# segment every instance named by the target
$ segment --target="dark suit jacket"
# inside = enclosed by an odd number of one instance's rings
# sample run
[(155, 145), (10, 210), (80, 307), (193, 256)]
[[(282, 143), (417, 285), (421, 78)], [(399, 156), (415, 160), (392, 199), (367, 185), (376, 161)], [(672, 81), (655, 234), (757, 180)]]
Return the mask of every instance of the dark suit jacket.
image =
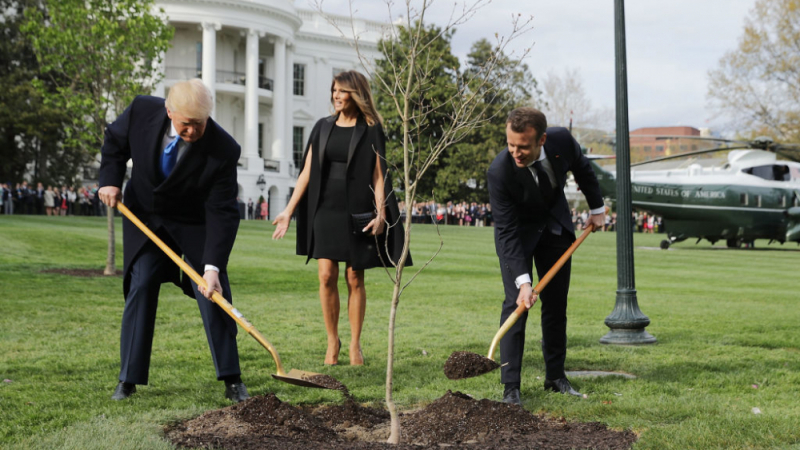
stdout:
[(489, 191), (495, 230), (496, 251), (501, 260), (502, 270), (508, 271), (515, 278), (527, 272), (534, 250), (549, 218), (558, 222), (574, 238), (574, 231), (569, 208), (564, 191), (568, 171), (572, 172), (591, 209), (603, 206), (602, 196), (597, 180), (588, 160), (583, 154), (579, 145), (566, 128), (554, 127), (546, 129), (547, 138), (543, 148), (556, 176), (556, 185), (553, 203), (549, 208), (545, 205), (538, 188), (528, 168), (518, 168), (507, 149), (499, 153), (488, 169)]
[[(178, 254), (183, 254), (198, 272), (202, 273), (205, 264), (211, 264), (225, 271), (239, 225), (239, 214), (236, 200), (238, 192), (237, 165), (241, 148), (232, 137), (209, 117), (202, 139), (192, 144), (178, 162), (169, 177), (164, 180), (159, 169), (162, 138), (170, 123), (162, 97), (138, 96), (116, 120), (106, 128), (99, 177), (100, 186), (122, 186), (128, 159), (134, 161), (131, 177), (125, 188), (123, 202), (143, 222), (165, 239)], [(149, 238), (127, 220), (123, 220), (124, 270), (124, 290), (126, 297), (130, 284), (130, 265)], [(188, 276), (180, 280), (180, 271), (175, 265), (175, 271), (167, 274), (164, 281), (172, 281), (182, 287), (187, 295), (194, 297)]]
[[(387, 229), (378, 239), (377, 248), (374, 237), (355, 233), (351, 221), (347, 223), (350, 239), (350, 257), (349, 261), (354, 269), (361, 270), (386, 265), (391, 266), (388, 255), (396, 262), (399, 258), (403, 245), (404, 235), (402, 225), (399, 221), (399, 210), (385, 162), (385, 135), (380, 123), (369, 127), (363, 117), (359, 117), (352, 135), (348, 151), (346, 187), (348, 214), (355, 214), (375, 211), (375, 197), (371, 187), (374, 168), (379, 154), (382, 171), (385, 177), (384, 192), (386, 200), (386, 216), (388, 223), (397, 225)], [(312, 130), (303, 160), (304, 167), (309, 147), (313, 149), (314, 158), (311, 163), (308, 190), (296, 209), (297, 225), (297, 254), (311, 257), (314, 217), (317, 210), (322, 182), (322, 167), (328, 139), (338, 116), (331, 116), (319, 120)], [(405, 266), (411, 266), (412, 262), (409, 255)], [(387, 255), (386, 248), (387, 238), (389, 250)], [(320, 239), (320, 235), (313, 238)]]

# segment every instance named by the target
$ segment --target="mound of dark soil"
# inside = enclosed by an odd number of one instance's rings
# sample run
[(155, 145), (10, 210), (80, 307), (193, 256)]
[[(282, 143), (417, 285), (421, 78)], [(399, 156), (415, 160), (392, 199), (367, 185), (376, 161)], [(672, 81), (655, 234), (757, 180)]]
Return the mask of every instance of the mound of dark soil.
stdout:
[(417, 411), (401, 415), (403, 444), (395, 446), (384, 443), (389, 436), (389, 414), (385, 411), (360, 405), (351, 398), (345, 399), (344, 405), (297, 408), (283, 403), (272, 394), (255, 397), (236, 405), (210, 412), (165, 429), (166, 437), (175, 445), (186, 448), (206, 448), (236, 450), (337, 449), (391, 449), (398, 450), (451, 448), (490, 449), (628, 449), (637, 438), (632, 431), (613, 431), (598, 423), (570, 423), (534, 415), (520, 407), (487, 400), (475, 400), (463, 394), (448, 391), (446, 395)]
[(500, 367), (498, 363), (491, 359), (475, 353), (463, 351), (458, 351), (452, 353), (445, 362), (444, 369), (445, 376), (449, 379), (454, 380), (467, 378), (485, 374)]

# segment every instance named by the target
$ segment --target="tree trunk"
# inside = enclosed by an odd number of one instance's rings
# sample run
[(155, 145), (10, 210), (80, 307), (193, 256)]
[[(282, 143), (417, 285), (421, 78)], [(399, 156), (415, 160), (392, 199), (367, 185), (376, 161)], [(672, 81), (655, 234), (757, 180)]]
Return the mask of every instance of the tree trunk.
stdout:
[(396, 312), (399, 301), (400, 280), (396, 280), (393, 293), (390, 312), (389, 327), (387, 368), (386, 377), (386, 401), (391, 420), (390, 435), (387, 442), (391, 444), (398, 444), (400, 440), (400, 426), (398, 412), (392, 396), (393, 382), (394, 337)]
[(104, 270), (104, 275), (116, 275), (115, 264), (115, 238), (114, 215), (114, 208), (110, 207), (106, 207), (107, 211), (108, 239), (108, 245), (106, 266)]

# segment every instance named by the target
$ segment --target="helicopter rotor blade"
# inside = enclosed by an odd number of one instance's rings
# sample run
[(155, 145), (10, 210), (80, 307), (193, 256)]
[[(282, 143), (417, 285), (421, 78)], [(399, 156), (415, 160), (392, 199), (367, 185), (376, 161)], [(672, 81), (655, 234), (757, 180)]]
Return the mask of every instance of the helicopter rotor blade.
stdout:
[(647, 164), (669, 160), (691, 156), (730, 150), (745, 149), (752, 148), (748, 145), (737, 147), (716, 147), (716, 148), (700, 150), (689, 152), (673, 155), (666, 156), (640, 162), (630, 164), (630, 167), (633, 167)]

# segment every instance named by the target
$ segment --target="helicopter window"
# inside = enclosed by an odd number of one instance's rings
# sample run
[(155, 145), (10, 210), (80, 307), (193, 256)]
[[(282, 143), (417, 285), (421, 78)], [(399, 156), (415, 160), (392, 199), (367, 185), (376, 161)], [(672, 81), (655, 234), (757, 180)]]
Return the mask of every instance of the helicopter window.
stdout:
[(749, 168), (743, 170), (744, 173), (747, 173), (769, 181), (789, 181), (791, 178), (790, 169), (787, 165), (777, 164), (771, 165), (757, 166)]
[(786, 207), (786, 195), (782, 195), (781, 198), (781, 205), (782, 207)]
[(761, 195), (757, 195), (756, 197), (756, 201), (757, 207), (761, 207), (762, 205), (762, 199)]
[(794, 207), (800, 206), (800, 201), (796, 195), (793, 199), (792, 204), (793, 208)]
[(742, 205), (748, 205), (748, 195), (747, 193), (743, 193), (741, 194), (740, 195), (740, 201)]

